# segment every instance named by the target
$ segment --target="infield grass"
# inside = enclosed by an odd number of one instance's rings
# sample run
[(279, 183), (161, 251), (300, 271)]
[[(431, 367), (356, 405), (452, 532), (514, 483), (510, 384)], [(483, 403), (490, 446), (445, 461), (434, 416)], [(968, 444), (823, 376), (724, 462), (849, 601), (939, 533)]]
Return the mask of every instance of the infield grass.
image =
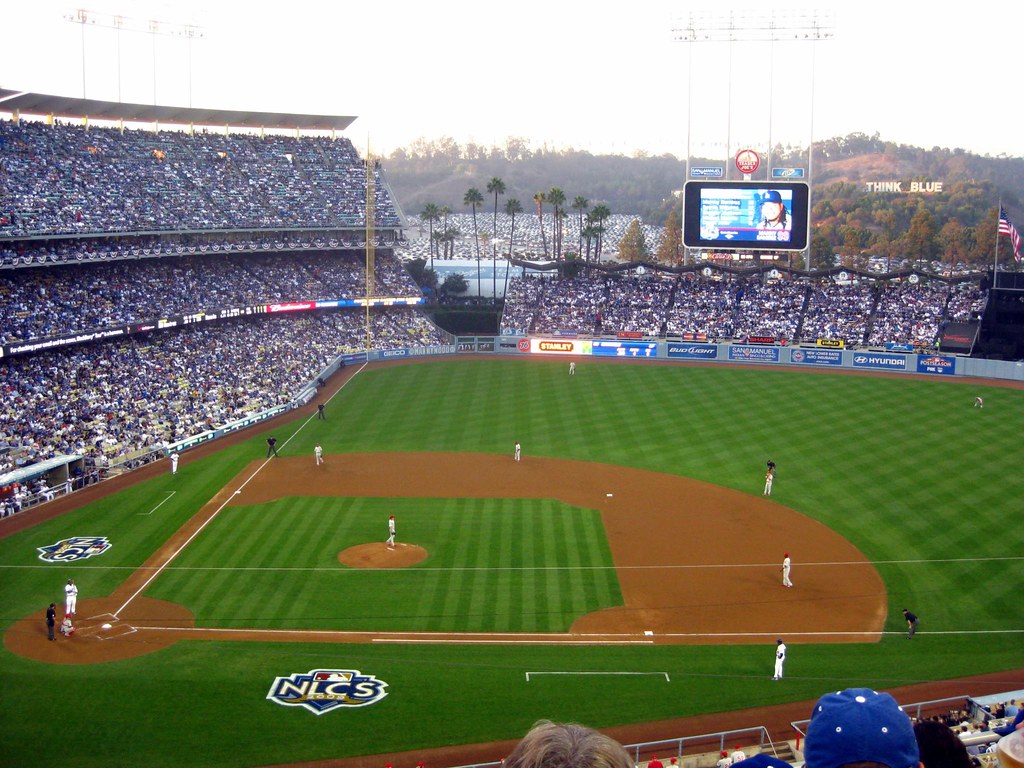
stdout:
[[(784, 683), (770, 682), (772, 649), (755, 646), (582, 647), (346, 645), (186, 642), (138, 659), (83, 667), (46, 666), (0, 651), (0, 765), (27, 765), (68, 759), (68, 745), (102, 744), (101, 749), (74, 749), (74, 764), (244, 766), (413, 750), (438, 745), (518, 738), (538, 718), (579, 721), (598, 727), (815, 698), (825, 691), (857, 684), (877, 688), (1018, 668), (1024, 660), (1024, 527), (1021, 513), (1024, 392), (963, 381), (854, 376), (794, 370), (580, 362), (572, 378), (561, 360), (460, 358), (362, 370), (327, 406), (327, 421), (298, 421), (276, 432), (282, 454), (309, 454), (318, 440), (327, 452), (473, 451), (510, 454), (517, 438), (526, 454), (624, 465), (682, 475), (759, 495), (767, 458), (779, 464), (773, 499), (834, 528), (873, 560), (889, 591), (888, 635), (875, 644), (791, 644)], [(617, 586), (600, 566), (582, 570), (588, 583), (568, 581), (559, 570), (576, 551), (586, 564), (606, 563), (607, 547), (593, 513), (556, 503), (514, 500), (298, 499), (225, 510), (145, 593), (186, 604), (204, 625), (516, 630), (562, 629), (580, 612), (617, 601)], [(46, 523), (0, 541), (0, 618), (4, 627), (58, 599), (64, 579), (74, 576), (85, 596), (107, 594), (250, 461), (263, 456), (265, 433), (252, 440)], [(389, 682), (389, 695), (376, 705), (318, 716), (265, 701), (273, 677), (322, 667), (359, 669)], [(407, 572), (353, 573), (336, 564), (339, 535), (380, 540), (383, 505), (401, 505), (401, 519), (420, 516), (431, 557)], [(108, 553), (75, 565), (44, 565), (34, 549), (72, 535), (104, 535), (115, 544)], [(555, 675), (525, 680), (527, 671), (588, 672), (605, 670), (669, 673), (633, 676)], [(910, 644), (902, 637), (904, 605), (921, 617), (920, 635)], [(537, 569), (501, 570), (518, 562), (553, 568), (558, 578), (540, 584)], [(551, 531), (574, 536), (573, 549), (548, 542)], [(971, 408), (975, 393), (985, 396), (985, 409)]]

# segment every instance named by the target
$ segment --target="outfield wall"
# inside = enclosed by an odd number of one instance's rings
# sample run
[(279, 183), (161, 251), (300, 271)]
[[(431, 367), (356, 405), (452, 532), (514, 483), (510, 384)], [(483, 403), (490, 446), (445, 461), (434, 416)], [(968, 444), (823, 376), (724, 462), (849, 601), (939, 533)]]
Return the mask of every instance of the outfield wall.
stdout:
[[(733, 364), (777, 365), (790, 367), (908, 373), (929, 375), (1001, 379), (1024, 381), (1024, 362), (980, 359), (948, 354), (903, 352), (880, 349), (850, 349), (813, 345), (753, 344), (631, 339), (511, 336), (457, 337), (455, 353), (492, 353), (518, 355), (611, 357), (678, 361), (719, 362)], [(399, 356), (395, 350), (389, 356)]]

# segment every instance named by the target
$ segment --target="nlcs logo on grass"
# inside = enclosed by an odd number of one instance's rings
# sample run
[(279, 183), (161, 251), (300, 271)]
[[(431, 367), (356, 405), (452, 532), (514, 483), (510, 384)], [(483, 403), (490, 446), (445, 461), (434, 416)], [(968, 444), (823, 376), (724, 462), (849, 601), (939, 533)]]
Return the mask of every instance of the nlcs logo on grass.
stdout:
[(361, 707), (376, 703), (386, 696), (388, 684), (371, 675), (365, 675), (357, 670), (321, 670), (304, 673), (294, 673), (289, 677), (276, 677), (266, 698), (280, 705), (303, 707), (317, 715), (342, 707)]
[(106, 551), (112, 546), (108, 539), (104, 537), (72, 537), (47, 546), (36, 548), (40, 552), (39, 559), (49, 562), (65, 562), (88, 559), (93, 556), (101, 554)]

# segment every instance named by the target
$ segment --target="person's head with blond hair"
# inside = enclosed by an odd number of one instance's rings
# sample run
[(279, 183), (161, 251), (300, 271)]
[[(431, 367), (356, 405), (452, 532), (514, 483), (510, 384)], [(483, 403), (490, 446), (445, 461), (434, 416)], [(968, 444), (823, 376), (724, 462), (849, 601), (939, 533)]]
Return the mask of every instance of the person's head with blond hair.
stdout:
[(560, 724), (544, 720), (536, 723), (518, 744), (504, 762), (504, 768), (635, 768), (634, 762), (621, 744), (600, 732), (578, 724)]

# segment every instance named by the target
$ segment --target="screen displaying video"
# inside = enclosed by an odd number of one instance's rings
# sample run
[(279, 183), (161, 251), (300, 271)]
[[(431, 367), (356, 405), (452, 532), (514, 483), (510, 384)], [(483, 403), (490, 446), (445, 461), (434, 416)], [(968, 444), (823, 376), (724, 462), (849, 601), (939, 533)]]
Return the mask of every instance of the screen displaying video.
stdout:
[(687, 247), (720, 249), (803, 250), (807, 245), (808, 219), (808, 187), (806, 183), (784, 182), (734, 182), (690, 181), (684, 187), (683, 241)]

